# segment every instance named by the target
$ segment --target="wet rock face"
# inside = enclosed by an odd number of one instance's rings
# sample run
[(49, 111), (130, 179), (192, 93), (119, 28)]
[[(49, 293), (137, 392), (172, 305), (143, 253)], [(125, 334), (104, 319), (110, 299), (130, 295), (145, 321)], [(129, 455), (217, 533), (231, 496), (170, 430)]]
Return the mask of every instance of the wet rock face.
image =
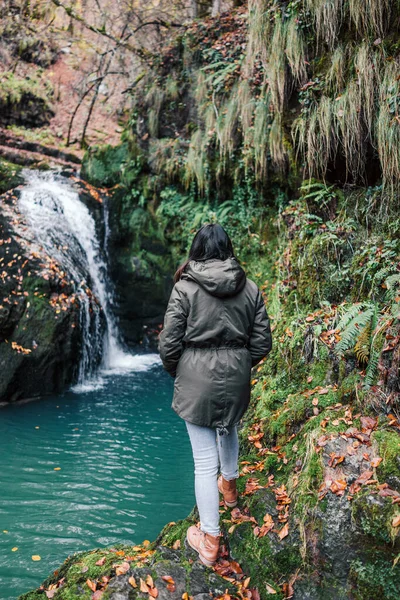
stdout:
[(114, 310), (117, 317), (121, 334), (128, 345), (134, 345), (140, 343), (153, 347), (157, 347), (157, 339), (173, 284), (172, 277), (174, 267), (170, 251), (162, 241), (158, 226), (147, 210), (137, 208), (132, 212), (124, 207), (122, 198), (115, 196), (109, 199), (109, 230), (108, 251), (110, 262), (110, 275), (115, 287), (115, 301)]

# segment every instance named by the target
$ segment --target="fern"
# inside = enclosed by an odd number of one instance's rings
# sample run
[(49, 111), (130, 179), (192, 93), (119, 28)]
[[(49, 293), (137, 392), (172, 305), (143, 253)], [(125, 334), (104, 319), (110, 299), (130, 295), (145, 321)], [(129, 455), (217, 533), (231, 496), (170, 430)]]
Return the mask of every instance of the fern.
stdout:
[(386, 296), (387, 301), (393, 301), (396, 296), (400, 294), (400, 273), (396, 273), (388, 277), (385, 281), (385, 285), (387, 289)]
[(379, 348), (374, 344), (371, 351), (368, 363), (364, 380), (364, 387), (369, 388), (374, 382), (378, 367), (381, 352)]
[(371, 322), (369, 322), (364, 328), (359, 335), (356, 342), (354, 349), (357, 358), (360, 363), (367, 363), (370, 356), (371, 334)]
[(367, 306), (371, 306), (368, 303), (362, 302), (360, 303), (356, 303), (352, 304), (348, 310), (344, 314), (341, 318), (336, 328), (343, 331), (347, 326), (360, 312), (363, 309)]
[(304, 182), (300, 189), (304, 196), (305, 201), (310, 200), (319, 204), (325, 205), (329, 203), (335, 196), (334, 185), (327, 187), (325, 183), (316, 182), (311, 179)]
[(340, 341), (336, 347), (337, 354), (342, 354), (346, 351), (354, 347), (361, 331), (366, 327), (371, 320), (375, 311), (375, 307), (371, 307), (355, 316), (350, 321), (346, 328), (342, 332)]
[[(373, 277), (371, 287), (371, 294), (374, 289), (376, 284), (380, 284), (384, 279), (386, 285), (387, 280), (391, 278), (393, 271), (396, 267), (392, 264), (388, 264), (383, 267), (377, 271)], [(395, 274), (395, 278), (397, 277), (400, 284), (400, 274)]]

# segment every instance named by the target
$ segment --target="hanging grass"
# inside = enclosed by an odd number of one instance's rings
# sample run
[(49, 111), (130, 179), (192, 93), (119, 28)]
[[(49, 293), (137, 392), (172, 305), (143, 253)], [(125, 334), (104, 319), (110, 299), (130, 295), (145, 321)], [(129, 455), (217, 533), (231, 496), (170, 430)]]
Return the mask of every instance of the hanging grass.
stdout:
[(180, 176), (182, 168), (182, 154), (183, 150), (181, 140), (168, 138), (151, 140), (149, 151), (149, 163), (156, 173), (166, 175), (167, 180), (171, 181), (175, 178)]
[(239, 107), (239, 103), (237, 93), (237, 86), (232, 91), (232, 92), (228, 101), (222, 108), (220, 111), (221, 116), (219, 130), (219, 137), (220, 149), (222, 160), (225, 157), (232, 157), (238, 141)]
[(379, 35), (383, 36), (387, 29), (389, 23), (391, 12), (390, 8), (391, 4), (390, 0), (349, 0), (348, 3), (349, 14), (355, 25), (357, 30), (362, 34), (370, 33), (377, 36)]
[(356, 54), (354, 62), (354, 66), (357, 74), (362, 111), (363, 116), (370, 139), (372, 139), (373, 122), (375, 114), (376, 97), (380, 82), (380, 70), (381, 66), (379, 58), (376, 53), (372, 51), (367, 43), (363, 42), (360, 46)]
[(270, 93), (265, 90), (256, 106), (255, 112), (253, 134), (254, 162), (255, 175), (258, 180), (267, 179), (268, 165), (267, 161), (268, 155), (268, 128), (271, 122), (271, 113), (269, 109), (270, 103)]
[(178, 81), (171, 76), (170, 76), (166, 79), (165, 86), (165, 91), (166, 95), (169, 99), (174, 100), (178, 99), (179, 95), (179, 88)]
[(384, 183), (397, 186), (399, 185), (400, 177), (400, 93), (399, 66), (394, 60), (386, 65), (380, 88), (379, 107), (379, 111), (376, 122), (376, 136), (377, 146), (382, 167)]
[(285, 52), (286, 48), (286, 27), (281, 19), (276, 19), (268, 60), (267, 72), (271, 94), (271, 101), (275, 112), (283, 109), (287, 95), (288, 82), (287, 79), (287, 64)]
[(209, 90), (206, 81), (206, 76), (203, 70), (199, 70), (197, 76), (196, 84), (194, 88), (194, 95), (197, 105), (200, 106), (207, 100), (209, 94)]
[(343, 13), (343, 0), (305, 0), (306, 6), (310, 11), (314, 18), (315, 24), (315, 30), (320, 40), (325, 42), (330, 48), (334, 47), (342, 21)]
[(204, 194), (206, 187), (206, 164), (207, 154), (206, 149), (207, 141), (201, 129), (197, 129), (192, 135), (186, 157), (184, 180), (188, 188), (193, 181), (197, 183), (200, 194)]
[(363, 177), (365, 173), (366, 146), (365, 141), (367, 136), (367, 132), (362, 117), (362, 105), (359, 88), (357, 81), (351, 80), (343, 94), (339, 97), (335, 103), (335, 121), (334, 126), (340, 141), (340, 147), (345, 159), (346, 163), (347, 172), (355, 178)]
[(161, 108), (164, 100), (165, 94), (164, 90), (157, 85), (152, 85), (148, 91), (145, 98), (146, 105), (149, 106), (148, 117), (148, 126), (149, 132), (152, 137), (157, 137), (159, 128), (159, 117)]
[(270, 128), (269, 139), (269, 147), (272, 161), (277, 170), (283, 173), (286, 171), (288, 159), (287, 152), (284, 145), (284, 138), (282, 122), (282, 116), (279, 111), (275, 116)]
[(241, 127), (244, 135), (245, 135), (247, 130), (252, 126), (254, 115), (255, 106), (256, 102), (254, 97), (251, 93), (250, 87), (247, 80), (243, 78), (239, 83), (237, 90), (238, 108), (239, 106)]
[(339, 45), (333, 52), (331, 58), (331, 63), (326, 75), (325, 81), (328, 89), (337, 95), (342, 91), (345, 86), (346, 76), (346, 69), (348, 50), (348, 46)]
[(302, 30), (300, 28), (295, 17), (292, 15), (286, 26), (286, 56), (294, 78), (299, 85), (304, 84), (307, 78), (306, 61), (306, 53)]
[(244, 73), (247, 78), (252, 75), (254, 64), (257, 59), (261, 59), (265, 68), (267, 64), (273, 25), (271, 21), (271, 16), (263, 0), (249, 0), (249, 18), (248, 39), (246, 51), (246, 58), (244, 64)]

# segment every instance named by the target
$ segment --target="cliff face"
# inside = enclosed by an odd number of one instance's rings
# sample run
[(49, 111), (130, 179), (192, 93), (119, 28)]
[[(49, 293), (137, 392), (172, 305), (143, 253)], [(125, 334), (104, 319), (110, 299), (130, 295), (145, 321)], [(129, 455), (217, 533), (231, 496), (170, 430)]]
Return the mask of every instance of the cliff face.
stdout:
[[(398, 2), (337, 2), (328, 4), (310, 0), (291, 2), (265, 2), (251, 1), (248, 14), (243, 8), (214, 20), (197, 21), (183, 29), (134, 86), (131, 124), (123, 135), (124, 153), (108, 148), (86, 155), (83, 175), (98, 184), (114, 172), (113, 235), (120, 240), (129, 270), (139, 254), (150, 273), (167, 273), (184, 256), (193, 233), (203, 221), (218, 220), (232, 236), (240, 260), (263, 291), (273, 325), (274, 345), (271, 355), (254, 371), (253, 400), (242, 429), (241, 498), (239, 510), (221, 515), (231, 559), (223, 575), (238, 583), (235, 589), (228, 588), (227, 596), (244, 598), (346, 599), (396, 599), (400, 596), (399, 535), (400, 476), (399, 339), (400, 263), (398, 194), (399, 166), (399, 51), (396, 33), (400, 15)], [(192, 568), (183, 550), (187, 521), (169, 527), (145, 556), (130, 548), (124, 549), (127, 566), (117, 569), (113, 555), (103, 570), (90, 563), (90, 578), (104, 598), (137, 598), (147, 594), (127, 582), (128, 576), (144, 577), (134, 570), (144, 564), (159, 578), (163, 559)], [(49, 578), (43, 586), (61, 598), (90, 597), (92, 592), (73, 565), (88, 558), (82, 555), (67, 561), (61, 575)], [(182, 589), (195, 597), (191, 570)], [(223, 591), (209, 581), (207, 590), (214, 597), (221, 597)], [(145, 244), (159, 242), (159, 252)]]

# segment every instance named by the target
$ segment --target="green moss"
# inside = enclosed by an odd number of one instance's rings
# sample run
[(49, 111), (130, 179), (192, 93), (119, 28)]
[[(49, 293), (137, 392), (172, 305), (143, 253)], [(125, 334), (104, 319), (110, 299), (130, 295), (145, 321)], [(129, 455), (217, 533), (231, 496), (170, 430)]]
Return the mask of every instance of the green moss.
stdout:
[(0, 195), (7, 191), (18, 186), (18, 185), (22, 183), (22, 178), (20, 174), (22, 167), (1, 159), (0, 162)]
[(385, 482), (389, 477), (393, 476), (400, 479), (400, 436), (395, 430), (378, 430), (373, 433), (373, 439), (378, 445), (378, 451), (379, 455), (383, 460), (377, 468), (377, 474), (380, 481)]
[(13, 105), (19, 105), (24, 98), (29, 96), (39, 98), (47, 103), (52, 94), (52, 87), (48, 80), (43, 79), (35, 75), (23, 78), (16, 75), (13, 73), (10, 72), (6, 73), (1, 73), (0, 75), (2, 83), (0, 90), (0, 100), (4, 103), (9, 103)]
[(248, 523), (242, 523), (236, 527), (234, 532), (229, 539), (230, 549), (233, 557), (240, 562), (247, 575), (251, 577), (251, 586), (258, 588), (263, 599), (266, 582), (277, 591), (276, 599), (283, 598), (282, 592), (278, 586), (278, 582), (285, 578), (289, 577), (301, 564), (301, 560), (298, 549), (295, 545), (288, 543), (284, 544), (280, 547), (277, 546), (278, 542), (273, 544), (268, 536), (257, 538), (254, 535), (252, 526)]
[(372, 491), (368, 490), (362, 490), (356, 494), (352, 502), (352, 515), (363, 534), (372, 538), (379, 544), (383, 543), (390, 544), (397, 538), (400, 544), (400, 533), (397, 528), (391, 526), (394, 516), (399, 514), (399, 510), (397, 506), (393, 504), (391, 498), (382, 498)]
[(95, 147), (88, 150), (83, 159), (81, 176), (92, 184), (99, 187), (110, 187), (121, 181), (121, 172), (129, 158), (128, 147), (128, 143), (125, 142), (115, 147), (108, 145), (99, 148)]
[(393, 557), (385, 556), (375, 552), (369, 552), (365, 557), (363, 561), (359, 559), (352, 562), (351, 569), (350, 578), (353, 588), (353, 592), (355, 600), (386, 600), (397, 600), (400, 596), (400, 564), (394, 566), (392, 561)]
[(360, 386), (361, 380), (360, 376), (358, 372), (352, 372), (346, 377), (342, 379), (339, 387), (337, 392), (338, 396), (338, 400), (342, 402), (353, 402), (356, 398), (356, 392), (358, 387)]
[(197, 514), (195, 508), (187, 518), (174, 523), (167, 524), (163, 529), (159, 535), (155, 543), (158, 545), (161, 545), (171, 547), (179, 540), (182, 546), (187, 535), (186, 534), (187, 530), (189, 527), (197, 522)]

